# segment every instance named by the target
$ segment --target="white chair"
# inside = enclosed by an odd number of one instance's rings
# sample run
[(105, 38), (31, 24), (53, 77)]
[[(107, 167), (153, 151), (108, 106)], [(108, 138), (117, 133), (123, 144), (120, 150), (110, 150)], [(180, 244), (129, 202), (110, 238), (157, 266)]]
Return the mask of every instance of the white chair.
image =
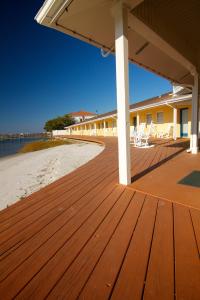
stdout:
[(170, 138), (170, 134), (172, 129), (172, 126), (169, 124), (166, 129), (166, 131), (160, 132), (158, 132), (157, 137), (160, 138), (169, 139)]
[(137, 147), (147, 148), (151, 147), (153, 147), (149, 145), (149, 139), (151, 135), (153, 128), (153, 123), (151, 123), (147, 133), (145, 133), (145, 125), (146, 127), (145, 123), (144, 123), (140, 125), (139, 128), (134, 137), (134, 146)]

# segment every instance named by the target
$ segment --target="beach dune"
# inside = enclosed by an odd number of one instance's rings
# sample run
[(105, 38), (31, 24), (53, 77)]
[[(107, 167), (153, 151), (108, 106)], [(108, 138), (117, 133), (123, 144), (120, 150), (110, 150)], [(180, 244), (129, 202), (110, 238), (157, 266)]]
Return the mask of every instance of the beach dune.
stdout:
[(10, 156), (0, 159), (0, 210), (4, 209), (22, 198), (27, 196), (58, 179), (71, 172), (95, 157), (103, 150), (103, 146), (90, 143), (76, 143), (74, 144), (65, 145), (34, 152)]

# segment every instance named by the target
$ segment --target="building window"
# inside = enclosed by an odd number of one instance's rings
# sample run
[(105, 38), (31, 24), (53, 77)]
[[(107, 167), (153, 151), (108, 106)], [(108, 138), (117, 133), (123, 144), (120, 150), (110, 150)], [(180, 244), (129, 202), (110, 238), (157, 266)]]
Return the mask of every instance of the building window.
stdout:
[(164, 113), (162, 112), (157, 112), (157, 123), (159, 124), (163, 124), (164, 122)]
[(105, 122), (105, 125), (107, 129), (108, 127), (108, 122)]
[(146, 117), (146, 121), (147, 125), (150, 125), (152, 121), (152, 114), (147, 114)]
[(104, 127), (104, 123), (102, 121), (101, 126), (102, 130)]
[(101, 125), (102, 124), (98, 123), (98, 129), (101, 129)]
[(135, 115), (133, 118), (133, 125), (136, 129), (137, 125), (137, 117)]
[(116, 120), (113, 120), (112, 125), (113, 128), (117, 127), (116, 126)]

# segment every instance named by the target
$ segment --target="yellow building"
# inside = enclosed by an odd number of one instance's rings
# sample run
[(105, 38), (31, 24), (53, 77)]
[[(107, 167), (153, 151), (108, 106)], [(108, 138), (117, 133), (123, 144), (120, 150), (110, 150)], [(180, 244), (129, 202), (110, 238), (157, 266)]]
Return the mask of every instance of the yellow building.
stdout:
[[(130, 105), (130, 131), (136, 130), (142, 123), (147, 133), (151, 124), (154, 129), (152, 133), (156, 136), (162, 136), (166, 134), (170, 137), (176, 138), (181, 137), (190, 137), (191, 127), (191, 93), (187, 93), (182, 95), (178, 95), (173, 93), (168, 93), (163, 95)], [(115, 110), (114, 111), (99, 115), (86, 121), (75, 124), (66, 128), (67, 134), (74, 135), (99, 136), (117, 136), (117, 114)]]

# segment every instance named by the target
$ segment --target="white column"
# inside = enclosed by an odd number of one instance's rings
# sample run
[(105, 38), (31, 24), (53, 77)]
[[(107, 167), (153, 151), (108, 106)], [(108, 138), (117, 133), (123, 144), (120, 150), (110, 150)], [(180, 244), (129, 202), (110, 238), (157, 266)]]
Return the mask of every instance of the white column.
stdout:
[(117, 98), (117, 113), (118, 143), (119, 182), (121, 184), (127, 185), (131, 183), (131, 174), (130, 151), (130, 127), (129, 104), (129, 82), (128, 59), (128, 13), (126, 8), (120, 0), (115, 7), (114, 13), (115, 19), (115, 42), (116, 64), (116, 76)]
[(140, 124), (139, 117), (139, 113), (137, 113), (137, 131), (139, 128), (139, 122)]
[(173, 107), (173, 139), (176, 140), (177, 138), (177, 108), (175, 107)]
[(104, 133), (104, 136), (106, 136), (106, 131), (105, 133), (106, 129), (106, 121), (104, 120), (103, 124), (104, 122), (104, 131), (103, 129)]
[(97, 136), (97, 124), (95, 122), (94, 124), (95, 136)]
[(92, 133), (92, 126), (93, 125), (89, 124), (89, 134), (91, 137)]
[(196, 154), (198, 151), (198, 141), (199, 123), (198, 117), (199, 113), (199, 77), (197, 73), (195, 73), (194, 76), (194, 84), (192, 92), (192, 109), (191, 126), (191, 130), (190, 145), (190, 149), (192, 153), (192, 154)]

